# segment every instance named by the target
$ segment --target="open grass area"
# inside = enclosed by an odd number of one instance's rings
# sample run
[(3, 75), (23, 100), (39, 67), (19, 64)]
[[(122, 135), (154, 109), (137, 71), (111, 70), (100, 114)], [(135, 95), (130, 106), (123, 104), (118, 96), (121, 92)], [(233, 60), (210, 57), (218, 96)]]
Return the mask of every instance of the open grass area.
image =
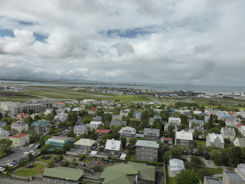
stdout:
[(196, 144), (204, 146), (206, 146), (206, 141), (202, 140), (195, 140)]
[(167, 184), (176, 184), (176, 182), (175, 178), (169, 177), (168, 180)]
[(206, 176), (211, 176), (217, 174), (222, 174), (223, 173), (223, 169), (221, 168), (212, 168), (203, 167), (199, 168), (196, 168), (195, 170), (196, 172), (201, 174), (205, 173)]
[(33, 167), (29, 167), (27, 166), (20, 169), (15, 172), (14, 175), (19, 176), (23, 176), (25, 177), (37, 175), (41, 173), (43, 171), (41, 170), (47, 167), (47, 166), (43, 164), (37, 163), (35, 163), (30, 165), (33, 165)]

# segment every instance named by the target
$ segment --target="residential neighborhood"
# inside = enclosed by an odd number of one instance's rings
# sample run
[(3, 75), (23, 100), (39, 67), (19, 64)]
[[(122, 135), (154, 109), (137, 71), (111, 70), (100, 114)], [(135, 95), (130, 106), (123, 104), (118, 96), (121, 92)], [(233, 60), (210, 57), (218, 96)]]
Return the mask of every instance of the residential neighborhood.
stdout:
[[(199, 182), (205, 184), (219, 183), (232, 184), (236, 181), (245, 184), (245, 149), (245, 138), (243, 132), (243, 111), (227, 111), (200, 107), (186, 103), (177, 103), (170, 105), (151, 103), (140, 103), (136, 104), (132, 102), (124, 103), (109, 101), (84, 101), (78, 102), (64, 102), (62, 106), (54, 105), (62, 102), (43, 102), (46, 106), (42, 111), (22, 114), (17, 114), (10, 110), (1, 110), (1, 154), (3, 155), (0, 159), (2, 176), (8, 175), (16, 179), (22, 178), (29, 182), (36, 180), (46, 183), (100, 183), (105, 184), (112, 183), (144, 183), (171, 184), (178, 181), (182, 174), (187, 175), (191, 173), (197, 177)], [(195, 112), (190, 109), (195, 108)]]

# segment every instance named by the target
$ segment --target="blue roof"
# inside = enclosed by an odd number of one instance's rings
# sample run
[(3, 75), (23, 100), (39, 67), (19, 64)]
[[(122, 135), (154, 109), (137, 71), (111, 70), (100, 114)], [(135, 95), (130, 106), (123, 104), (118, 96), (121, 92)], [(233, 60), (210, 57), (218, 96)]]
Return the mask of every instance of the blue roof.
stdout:
[(0, 121), (0, 125), (6, 125), (6, 122), (4, 122)]
[(159, 119), (162, 120), (162, 117), (159, 115), (154, 115), (153, 117), (154, 121), (155, 119)]
[(226, 118), (230, 118), (232, 116), (230, 114), (226, 114), (221, 112), (219, 114), (218, 112), (218, 117)]
[(35, 121), (30, 125), (33, 126), (38, 126), (36, 125), (41, 126), (47, 126), (48, 122), (46, 121)]

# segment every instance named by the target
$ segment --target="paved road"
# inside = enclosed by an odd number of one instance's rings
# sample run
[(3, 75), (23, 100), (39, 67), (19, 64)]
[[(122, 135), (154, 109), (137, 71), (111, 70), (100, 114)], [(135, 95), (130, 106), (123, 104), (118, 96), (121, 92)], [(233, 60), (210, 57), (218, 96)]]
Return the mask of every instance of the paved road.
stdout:
[(41, 181), (29, 181), (31, 182), (25, 181), (12, 179), (2, 178), (0, 178), (0, 184), (43, 184), (43, 182)]
[(35, 148), (30, 148), (27, 146), (28, 147), (12, 148), (13, 153), (4, 157), (0, 159), (0, 165), (4, 165), (7, 164), (8, 161), (12, 161), (20, 158), (24, 155), (24, 152), (28, 152), (32, 150), (37, 151)]

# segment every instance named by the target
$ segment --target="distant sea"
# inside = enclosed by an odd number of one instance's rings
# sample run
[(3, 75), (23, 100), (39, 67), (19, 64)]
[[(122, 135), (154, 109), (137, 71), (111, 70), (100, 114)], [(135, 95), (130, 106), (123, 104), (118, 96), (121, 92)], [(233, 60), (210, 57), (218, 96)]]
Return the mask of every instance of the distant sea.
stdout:
[(123, 83), (91, 82), (50, 82), (28, 81), (18, 81), (4, 80), (0, 80), (0, 84), (9, 84), (21, 86), (40, 86), (61, 87), (86, 87), (97, 88), (102, 87), (102, 88), (106, 87), (111, 88), (128, 88), (141, 89), (145, 89), (161, 91), (186, 91), (205, 92), (240, 92), (238, 93), (244, 92), (245, 94), (245, 87), (233, 86), (212, 86), (204, 85), (176, 84), (131, 84)]

